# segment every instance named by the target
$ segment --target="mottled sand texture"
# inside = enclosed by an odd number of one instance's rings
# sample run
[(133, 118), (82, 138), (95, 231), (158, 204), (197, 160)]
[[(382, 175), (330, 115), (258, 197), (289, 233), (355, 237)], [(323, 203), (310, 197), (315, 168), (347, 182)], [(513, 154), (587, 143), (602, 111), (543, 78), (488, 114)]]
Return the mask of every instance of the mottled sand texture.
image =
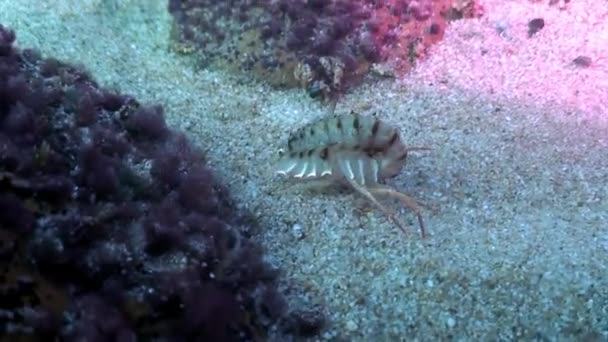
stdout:
[[(483, 18), (456, 22), (448, 29), (445, 40), (431, 50), (431, 55), (411, 74), (397, 81), (373, 81), (349, 94), (337, 105), (337, 112), (376, 113), (401, 128), (407, 143), (432, 147), (432, 152), (412, 154), (404, 173), (388, 182), (428, 204), (424, 216), (431, 235), (423, 241), (416, 235), (414, 215), (404, 210), (401, 217), (413, 225), (412, 234), (404, 235), (378, 212), (357, 210), (357, 195), (330, 191), (316, 194), (272, 174), (272, 166), (290, 131), (325, 113), (325, 109), (300, 91), (278, 91), (212, 70), (196, 70), (190, 61), (169, 51), (170, 18), (162, 1), (78, 1), (0, 0), (0, 22), (17, 30), (19, 46), (38, 48), (46, 55), (85, 64), (100, 83), (134, 95), (141, 101), (163, 103), (171, 126), (185, 130), (207, 151), (210, 161), (241, 204), (256, 214), (264, 228), (262, 239), (273, 262), (283, 268), (292, 306), (315, 302), (325, 307), (331, 322), (321, 338), (334, 341), (487, 340), (599, 340), (608, 339), (608, 3), (599, 0), (573, 1), (563, 10), (543, 2), (483, 0)], [(528, 38), (528, 21), (542, 16), (545, 28)], [(580, 56), (590, 57), (591, 66), (578, 66), (571, 61)]]

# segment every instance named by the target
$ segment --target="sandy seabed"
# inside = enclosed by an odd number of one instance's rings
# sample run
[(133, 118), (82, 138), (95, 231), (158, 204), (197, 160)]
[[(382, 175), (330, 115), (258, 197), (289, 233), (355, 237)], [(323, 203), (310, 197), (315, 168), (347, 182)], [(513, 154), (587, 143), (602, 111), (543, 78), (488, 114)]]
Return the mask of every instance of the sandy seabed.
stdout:
[[(423, 216), (431, 235), (423, 241), (415, 233), (415, 216), (403, 210), (401, 216), (413, 225), (412, 234), (404, 235), (378, 212), (360, 213), (354, 193), (313, 193), (273, 175), (271, 166), (290, 131), (326, 113), (326, 109), (300, 91), (279, 91), (213, 70), (196, 70), (188, 59), (176, 55), (169, 50), (170, 18), (162, 0), (86, 1), (0, 0), (0, 23), (16, 30), (18, 46), (39, 49), (46, 55), (85, 65), (101, 84), (134, 95), (139, 101), (164, 104), (170, 125), (186, 132), (207, 151), (210, 162), (241, 204), (256, 214), (264, 230), (259, 238), (267, 247), (270, 260), (284, 270), (284, 287), (289, 287), (291, 306), (314, 303), (324, 306), (331, 321), (320, 339), (345, 341), (478, 340), (608, 340), (608, 4), (599, 0), (572, 1), (565, 9), (526, 1), (481, 0), (485, 16), (452, 23), (444, 39), (412, 73), (396, 81), (370, 82), (346, 95), (337, 106), (337, 112), (375, 113), (401, 128), (406, 143), (432, 147), (433, 151), (412, 155), (403, 173), (388, 182), (428, 204)], [(528, 37), (528, 21), (542, 16), (546, 26), (533, 37)], [(572, 61), (582, 55), (593, 61), (589, 67), (576, 66)]]

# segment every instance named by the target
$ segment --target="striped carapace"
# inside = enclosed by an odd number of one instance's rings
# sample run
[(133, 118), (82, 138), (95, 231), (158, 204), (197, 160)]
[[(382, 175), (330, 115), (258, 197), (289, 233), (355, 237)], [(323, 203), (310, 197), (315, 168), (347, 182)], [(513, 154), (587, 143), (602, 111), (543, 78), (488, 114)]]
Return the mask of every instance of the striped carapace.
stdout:
[(395, 214), (387, 209), (376, 198), (380, 196), (396, 199), (416, 214), (419, 222), (422, 237), (426, 236), (420, 208), (415, 199), (382, 183), (383, 180), (397, 175), (405, 164), (408, 152), (429, 149), (425, 147), (409, 147), (403, 144), (398, 129), (373, 116), (365, 116), (352, 113), (344, 115), (331, 115), (306, 125), (292, 133), (289, 137), (286, 150), (282, 151), (282, 156), (277, 169), (277, 173), (296, 178), (309, 179), (327, 178), (346, 183), (364, 196), (405, 232), (405, 225), (397, 218)]

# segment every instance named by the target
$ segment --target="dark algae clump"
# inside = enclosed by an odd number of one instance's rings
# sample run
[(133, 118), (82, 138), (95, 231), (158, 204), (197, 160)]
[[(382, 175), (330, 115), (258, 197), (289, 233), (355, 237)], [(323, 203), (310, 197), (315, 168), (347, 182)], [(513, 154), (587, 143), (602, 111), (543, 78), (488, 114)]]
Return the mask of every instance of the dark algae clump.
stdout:
[(271, 329), (299, 331), (291, 322), (298, 322), (297, 313), (288, 311), (286, 301), (278, 289), (278, 271), (263, 260), (263, 248), (250, 239), (257, 227), (247, 213), (237, 210), (226, 188), (217, 182), (202, 153), (184, 134), (167, 127), (162, 106), (140, 104), (135, 98), (100, 87), (85, 69), (50, 58), (44, 58), (36, 51), (14, 47), (15, 33), (0, 25), (0, 334), (10, 339), (81, 341), (262, 341)]

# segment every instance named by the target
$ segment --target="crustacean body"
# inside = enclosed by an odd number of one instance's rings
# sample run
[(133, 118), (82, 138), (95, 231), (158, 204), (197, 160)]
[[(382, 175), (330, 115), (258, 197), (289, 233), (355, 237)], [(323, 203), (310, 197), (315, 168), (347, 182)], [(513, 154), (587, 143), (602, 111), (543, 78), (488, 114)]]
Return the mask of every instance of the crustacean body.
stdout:
[(396, 176), (404, 166), (409, 152), (430, 149), (425, 147), (410, 147), (403, 144), (398, 129), (372, 116), (364, 116), (354, 113), (343, 115), (332, 115), (308, 124), (292, 133), (277, 168), (277, 173), (300, 179), (320, 179), (325, 178), (346, 183), (362, 195), (380, 210), (404, 232), (406, 226), (394, 214), (378, 201), (379, 196), (396, 199), (417, 215), (422, 238), (426, 233), (421, 214), (421, 208), (415, 199), (387, 185), (383, 184), (383, 180)]

